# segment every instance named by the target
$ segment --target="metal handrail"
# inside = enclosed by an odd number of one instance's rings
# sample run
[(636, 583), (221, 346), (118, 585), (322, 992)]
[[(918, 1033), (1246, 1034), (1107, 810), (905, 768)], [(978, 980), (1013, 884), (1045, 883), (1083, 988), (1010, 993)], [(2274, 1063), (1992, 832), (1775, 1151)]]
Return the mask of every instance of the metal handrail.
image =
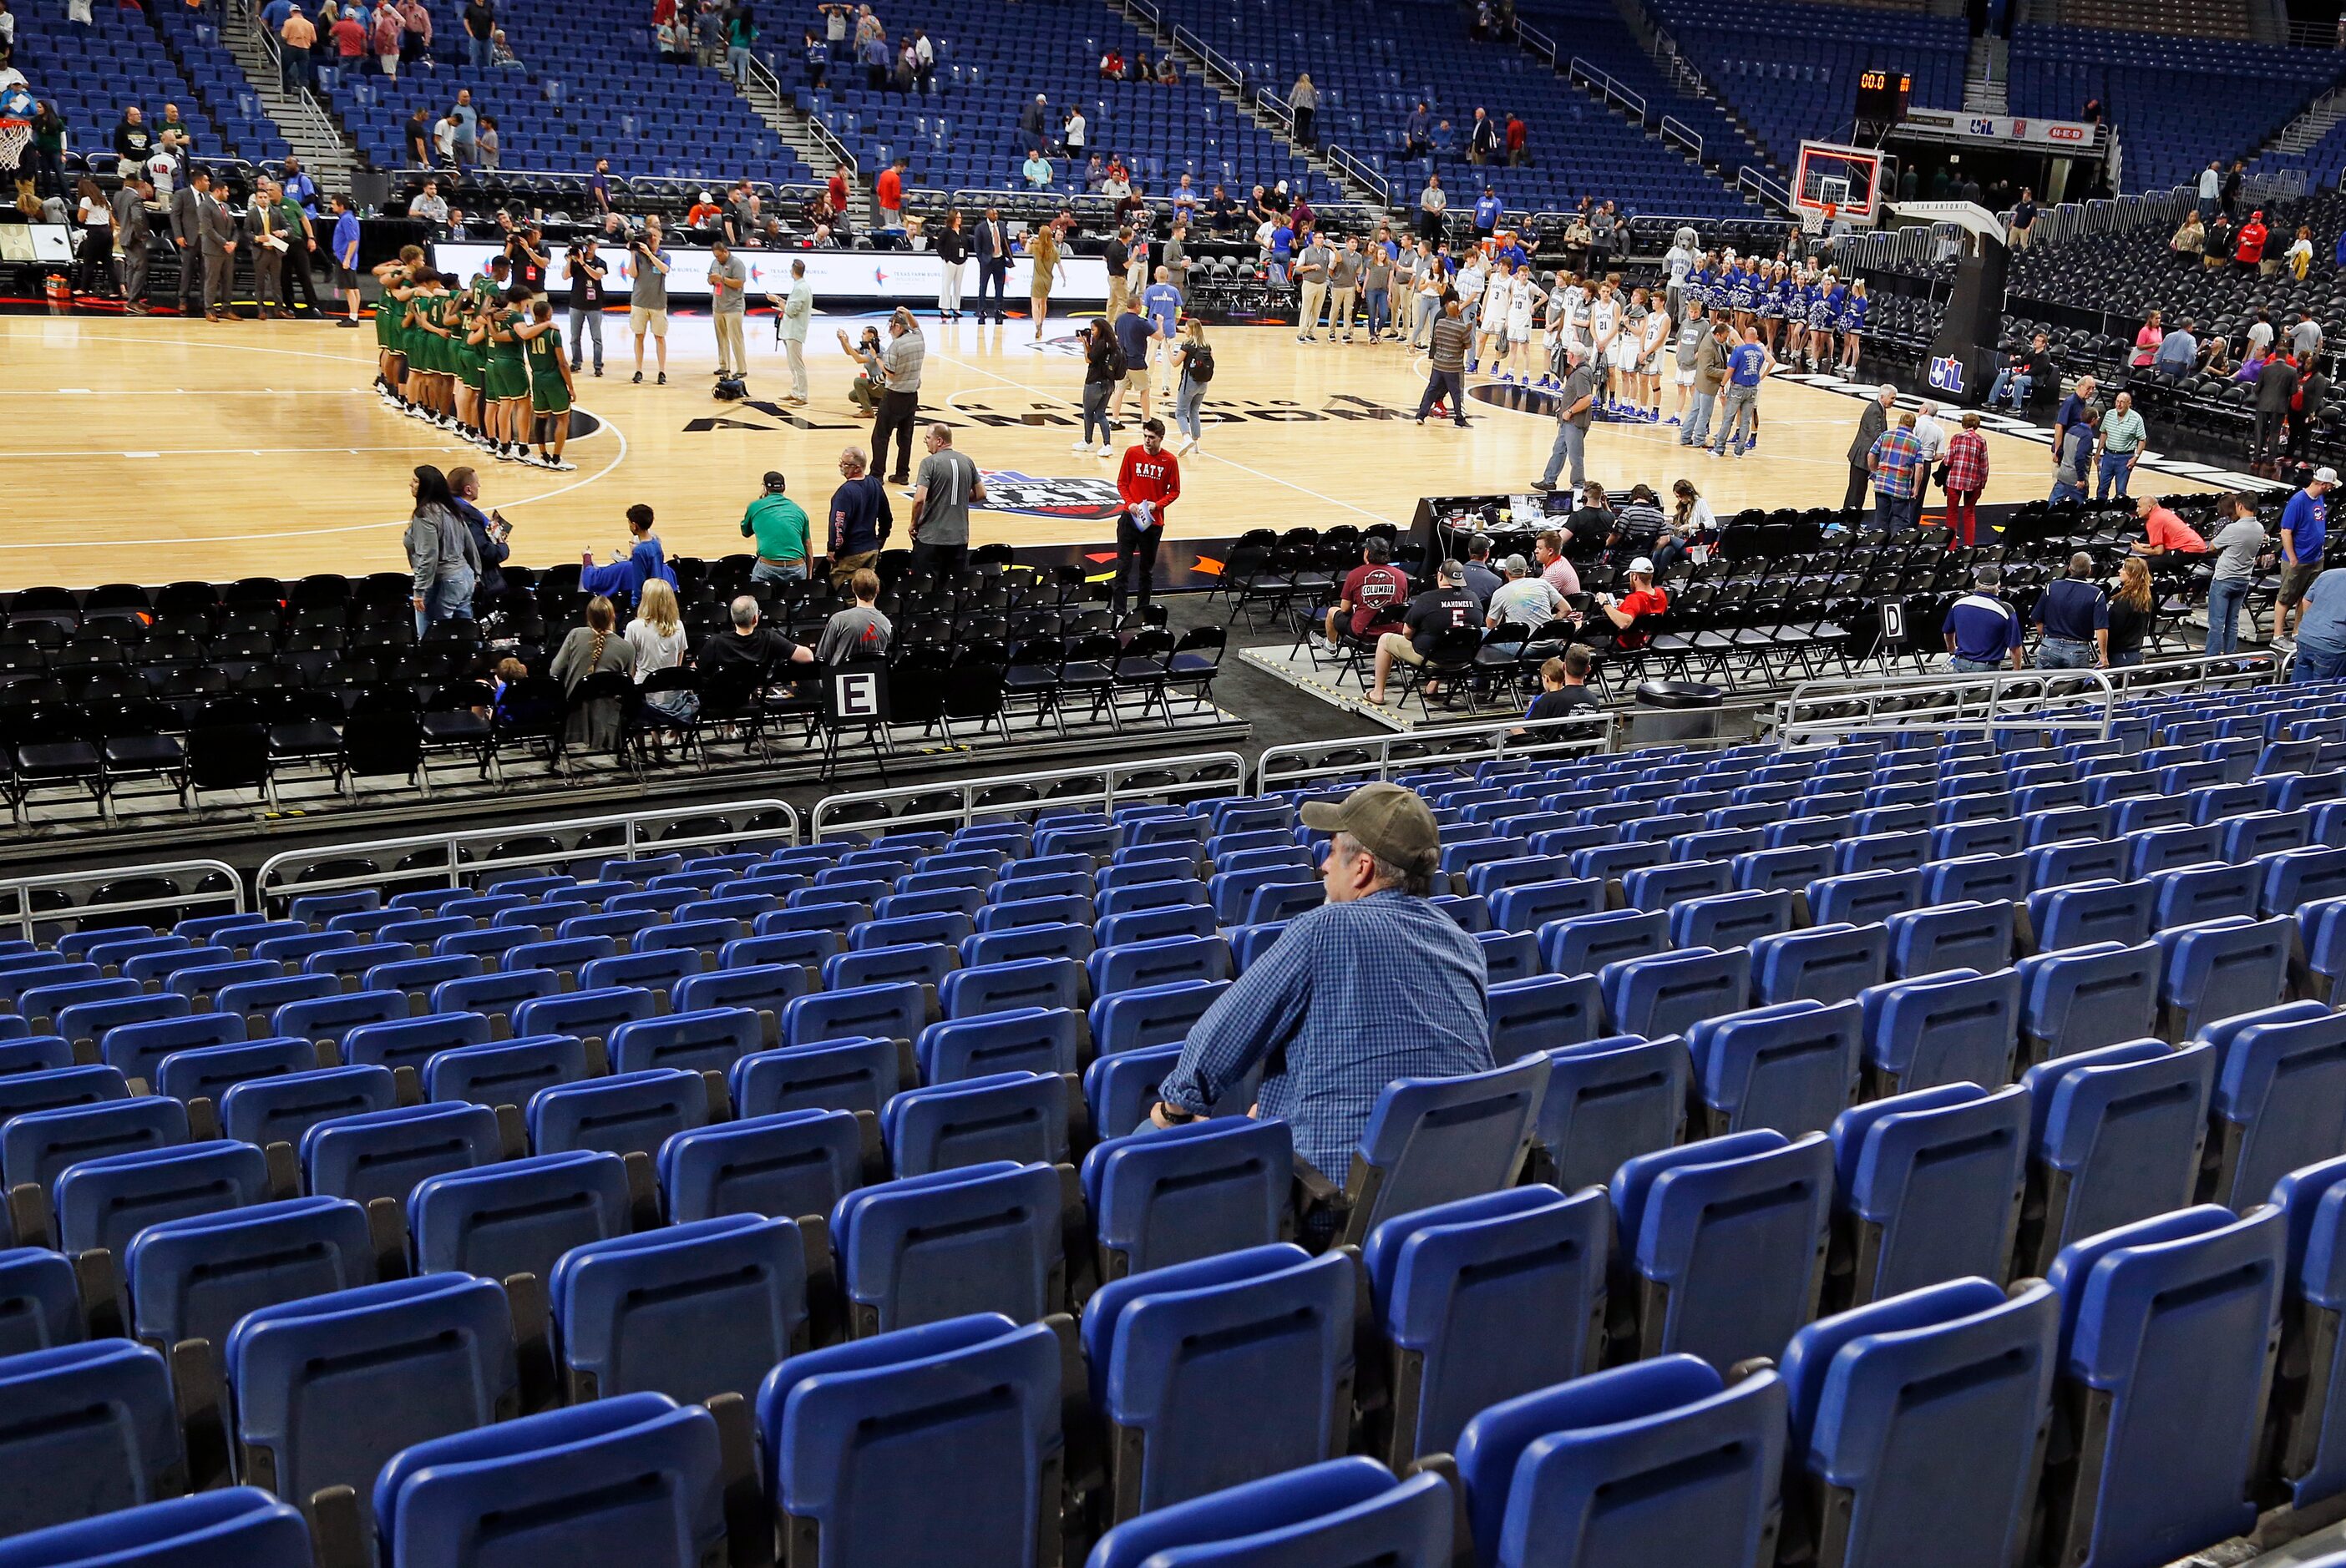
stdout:
[(1698, 163), (1704, 156), (1704, 142), (1701, 135), (1674, 117), (1665, 114), (1660, 120), (1659, 128), (1662, 138), (1667, 143), (1675, 142), (1688, 148)]
[[(1088, 767), (943, 780), (924, 785), (846, 792), (825, 797), (816, 804), (809, 819), (810, 830), (818, 840), (831, 830), (952, 823), (960, 826), (1056, 809), (1113, 810), (1118, 804), (1157, 799), (1239, 797), (1247, 793), (1248, 769), (1244, 756), (1233, 751), (1215, 751), (1114, 762)], [(1145, 777), (1185, 770), (1207, 776), (1134, 782)], [(892, 812), (890, 806), (910, 802), (922, 808)]]
[[(808, 112), (805, 121), (813, 137), (834, 160), (844, 167), (852, 178), (860, 172), (858, 162), (844, 142), (832, 132), (818, 113)], [(750, 61), (750, 74), (772, 94), (779, 112), (786, 112), (793, 102), (783, 91), (780, 78), (766, 62), (753, 54)]]
[(1584, 58), (1576, 56), (1572, 57), (1566, 69), (1567, 78), (1580, 85), (1596, 88), (1608, 103), (1617, 103), (1632, 110), (1641, 124), (1646, 118), (1648, 110), (1645, 99)]
[(1323, 150), (1325, 158), (1341, 174), (1374, 192), (1380, 205), (1390, 212), (1392, 205), (1390, 185), (1382, 172), (1341, 146), (1331, 144)]
[(1284, 98), (1271, 89), (1265, 87), (1255, 90), (1254, 107), (1256, 113), (1269, 117), (1277, 126), (1281, 135), (1291, 138), (1294, 133), (1292, 111)]
[(1738, 191), (1749, 193), (1763, 203), (1772, 203), (1780, 209), (1790, 213), (1793, 208), (1790, 188), (1750, 164), (1739, 166), (1735, 181)]
[(1209, 74), (1219, 77), (1234, 92), (1244, 97), (1245, 74), (1235, 62), (1223, 56), (1199, 36), (1187, 27), (1177, 25), (1171, 29), (1170, 36), (1177, 48), (1186, 48), (1196, 56)]
[(1515, 756), (1551, 757), (1612, 750), (1620, 714), (1602, 708), (1539, 720), (1519, 718), (1416, 729), (1371, 737), (1290, 743), (1265, 748), (1256, 762), (1258, 791), (1267, 795), (1326, 780), (1390, 780), (1396, 773), (1430, 766)]
[[(36, 940), (38, 928), (66, 924), (77, 929), (104, 929), (106, 924), (141, 924), (148, 922), (124, 919), (157, 910), (183, 910), (191, 905), (226, 903), (229, 912), (240, 913), (246, 909), (243, 879), (234, 867), (218, 860), (189, 860), (112, 866), (66, 872), (0, 880), (0, 930), (13, 929), (26, 941)], [(172, 877), (184, 872), (201, 872), (204, 878), (223, 880), (225, 886), (163, 896), (70, 902), (62, 907), (44, 907), (36, 902), (43, 893), (67, 894), (82, 887), (97, 890), (117, 881)]]
[(1154, 30), (1162, 31), (1162, 15), (1158, 6), (1149, 0), (1127, 0), (1127, 9), (1139, 14)]
[(1905, 734), (1919, 730), (1976, 731), (1984, 737), (2003, 728), (2088, 729), (2095, 739), (2107, 738), (2116, 712), (2117, 687), (2107, 673), (2097, 669), (2058, 670), (2021, 669), (1958, 676), (1934, 672), (1915, 676), (1826, 678), (1801, 683), (1773, 708), (1769, 728), (1785, 744), (1814, 743), (1862, 735)]
[(1552, 69), (1556, 67), (1559, 57), (1557, 42), (1550, 36), (1525, 22), (1518, 20), (1515, 25), (1516, 36), (1534, 53), (1545, 60)]
[[(754, 799), (695, 805), (680, 805), (586, 818), (517, 823), (390, 839), (342, 842), (282, 852), (265, 860), (255, 877), (255, 899), (262, 910), (301, 895), (383, 886), (387, 879), (457, 887), (487, 872), (557, 865), (586, 856), (631, 857), (646, 848), (665, 851), (760, 840), (799, 843), (800, 820), (796, 809), (781, 799)], [(619, 828), (618, 843), (502, 855), (472, 851), (521, 837), (574, 837)], [(719, 830), (646, 837), (645, 830), (664, 824), (683, 824), (719, 817), (740, 818), (778, 813), (780, 824), (770, 828), (730, 827)], [(320, 878), (302, 878), (302, 871), (347, 860), (372, 860), (378, 864), (374, 872)], [(439, 851), (440, 863), (407, 865), (393, 873), (388, 865), (414, 859), (425, 851)]]

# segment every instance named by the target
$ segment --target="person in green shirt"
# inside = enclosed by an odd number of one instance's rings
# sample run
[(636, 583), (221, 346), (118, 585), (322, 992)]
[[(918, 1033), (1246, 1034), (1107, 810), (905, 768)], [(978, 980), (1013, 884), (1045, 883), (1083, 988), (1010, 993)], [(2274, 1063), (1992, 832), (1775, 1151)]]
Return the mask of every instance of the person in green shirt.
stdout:
[(763, 477), (763, 493), (750, 504), (740, 526), (742, 536), (755, 538), (757, 557), (750, 575), (752, 582), (788, 582), (807, 580), (810, 570), (810, 518), (800, 504), (785, 496), (786, 478), (780, 471), (769, 471)]
[(564, 472), (576, 468), (562, 457), (570, 424), (573, 384), (559, 328), (554, 323), (551, 300), (540, 293), (531, 306), (533, 321), (515, 330), (524, 343), (530, 377), (531, 405), (536, 419), (538, 448), (536, 464)]
[(475, 292), (466, 291), (460, 299), (460, 326), (453, 343), (459, 382), (455, 389), (456, 412), (463, 438), (477, 445), (486, 445), (489, 440), (483, 427), (485, 363), (484, 311)]
[(532, 426), (529, 374), (523, 344), (515, 332), (523, 317), (518, 306), (499, 305), (491, 310), (484, 380), (484, 395), (498, 406), (491, 431), (493, 453), (503, 460), (520, 461), (526, 453)]
[(298, 290), (309, 312), (313, 316), (320, 313), (311, 260), (318, 248), (314, 226), (299, 201), (285, 193), (279, 185), (277, 203), (290, 247), (284, 257), (285, 282), (282, 297), (291, 309), (294, 292)]

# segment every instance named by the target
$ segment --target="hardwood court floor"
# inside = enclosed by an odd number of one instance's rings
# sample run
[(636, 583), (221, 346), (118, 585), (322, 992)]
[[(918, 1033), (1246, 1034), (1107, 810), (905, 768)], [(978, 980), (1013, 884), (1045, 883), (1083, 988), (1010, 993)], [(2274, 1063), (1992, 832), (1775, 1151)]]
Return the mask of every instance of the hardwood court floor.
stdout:
[[(624, 538), (627, 506), (650, 503), (669, 553), (715, 555), (745, 548), (737, 523), (767, 469), (785, 471), (793, 494), (820, 515), (842, 446), (870, 440), (845, 395), (851, 374), (832, 332), (862, 318), (819, 319), (809, 345), (814, 402), (801, 411), (773, 402), (789, 385), (770, 314), (750, 318), (751, 401), (726, 405), (709, 397), (715, 343), (707, 316), (674, 319), (668, 386), (632, 385), (624, 314), (606, 317), (607, 375), (578, 377), (578, 402), (602, 427), (571, 445), (576, 473), (496, 463), (454, 438), (386, 410), (373, 392), (374, 333), (314, 323), (0, 316), (0, 480), (18, 521), (0, 540), (0, 586), (400, 569), (410, 470), (420, 463), (482, 469), (484, 504), (513, 520), (515, 559), (541, 565), (607, 551)], [(1425, 373), (1423, 357), (1393, 345), (1299, 344), (1281, 328), (1219, 328), (1205, 450), (1184, 462), (1185, 497), (1169, 512), (1171, 539), (1225, 538), (1253, 525), (1410, 523), (1421, 495), (1523, 490), (1543, 465), (1555, 430), (1550, 417), (1470, 402), (1471, 430), (1411, 424)], [(929, 321), (923, 408), (957, 425), (956, 444), (991, 475), (997, 505), (974, 517), (974, 543), (1090, 544), (1112, 539), (1114, 460), (1074, 453), (1082, 368), (1069, 322), (1054, 319), (1038, 345), (1023, 320), (999, 328)], [(1721, 516), (1745, 506), (1839, 504), (1859, 402), (1841, 391), (1776, 381), (1761, 395), (1762, 447), (1739, 461), (1686, 453), (1669, 427), (1599, 424), (1589, 440), (1589, 473), (1612, 487), (1692, 477)], [(1990, 503), (2043, 497), (2051, 463), (2042, 432), (1991, 435)], [(2154, 482), (2161, 491), (2208, 488), (2207, 480), (2175, 470)]]

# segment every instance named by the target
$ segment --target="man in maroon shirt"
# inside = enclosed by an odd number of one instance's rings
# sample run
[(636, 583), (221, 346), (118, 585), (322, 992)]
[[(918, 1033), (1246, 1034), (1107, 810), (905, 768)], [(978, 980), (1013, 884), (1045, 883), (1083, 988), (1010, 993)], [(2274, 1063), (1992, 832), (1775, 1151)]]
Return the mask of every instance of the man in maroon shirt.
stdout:
[(1407, 575), (1390, 563), (1390, 544), (1382, 535), (1372, 535), (1363, 544), (1362, 565), (1353, 569), (1345, 579), (1338, 603), (1328, 611), (1325, 634), (1331, 644), (1341, 645), (1345, 625), (1354, 637), (1372, 643), (1384, 633), (1400, 631), (1410, 595)]

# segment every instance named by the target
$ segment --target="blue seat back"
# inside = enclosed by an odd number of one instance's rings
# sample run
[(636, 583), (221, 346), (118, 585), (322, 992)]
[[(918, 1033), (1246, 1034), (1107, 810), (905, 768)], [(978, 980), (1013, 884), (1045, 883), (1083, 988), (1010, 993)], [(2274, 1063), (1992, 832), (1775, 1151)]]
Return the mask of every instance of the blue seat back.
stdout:
[(1571, 975), (1551, 973), (1490, 984), (1487, 993), (1493, 1059), (1503, 1066), (1535, 1051), (1551, 1050), (1595, 1038), (1602, 1033), (1603, 1012), (1597, 978), (1592, 972)]
[(504, 1157), (503, 1137), (495, 1112), (479, 1105), (436, 1102), (359, 1114), (316, 1124), (303, 1135), (300, 1150), (309, 1191), (365, 1203), (385, 1196), (402, 1204), (417, 1182), (435, 1175), (486, 1166)]
[(302, 1135), (318, 1123), (339, 1116), (390, 1108), (396, 1102), (397, 1089), (391, 1071), (382, 1066), (354, 1065), (246, 1079), (228, 1087), (219, 1101), (220, 1122), (227, 1135), (263, 1145), (282, 1141), (298, 1149)]
[(1663, 952), (1668, 945), (1668, 916), (1665, 911), (1621, 910), (1566, 917), (1544, 923), (1537, 931), (1542, 962), (1548, 972), (1566, 975), (1595, 974), (1611, 962)]
[(1687, 1037), (1694, 1063), (1696, 1090), (1714, 1131), (1734, 1133), (1765, 1126), (1790, 1135), (1825, 1130), (1859, 1093), (1862, 1011), (1856, 1001), (1823, 1004), (1799, 1001), (1696, 1021)]
[(1693, 1356), (1670, 1355), (1599, 1372), (1506, 1400), (1480, 1413), (1466, 1427), (1457, 1455), (1477, 1557), (1484, 1564), (1541, 1562), (1607, 1568), (1650, 1563), (1759, 1564), (1772, 1530), (1786, 1439), (1786, 1396), (1781, 1378), (1764, 1370), (1728, 1387), (1719, 1373)]
[(1831, 1003), (1852, 999), (1886, 978), (1889, 952), (1888, 930), (1881, 923), (1821, 922), (1809, 928), (1757, 939), (1749, 945), (1752, 972), (1751, 1001), (1761, 1005), (1800, 1000)]
[(662, 1145), (657, 1166), (671, 1221), (681, 1223), (738, 1213), (787, 1219), (827, 1216), (842, 1196), (861, 1184), (863, 1156), (862, 1130), (854, 1115), (838, 1110), (803, 1109), (750, 1117), (674, 1135)]
[(722, 1558), (726, 1543), (725, 1473), (717, 1420), (708, 1410), (647, 1393), (617, 1398), (422, 1441), (399, 1452), (372, 1487), (373, 1516), (387, 1564), (612, 1561), (686, 1563)]
[[(1796, 1334), (1781, 1363), (1790, 1405), (1791, 1465), (1815, 1485), (1847, 1543), (1846, 1563), (2014, 1562), (2021, 1556), (2038, 1478), (2037, 1451), (2053, 1385), (2059, 1322), (2059, 1299), (2041, 1280), (2005, 1292), (1986, 1279), (1964, 1278), (1822, 1319)], [(1964, 1485), (1949, 1488), (1933, 1477), (1947, 1454), (1964, 1454)], [(1961, 1397), (1933, 1397), (1959, 1388)]]
[(1535, 1054), (1487, 1072), (1441, 1079), (1398, 1079), (1382, 1090), (1360, 1142), (1356, 1163), (1363, 1180), (1347, 1224), (1347, 1235), (1361, 1238), (1386, 1217), (1515, 1185), (1537, 1126), (1538, 1107), (1550, 1071), (1545, 1054)]
[(977, 1312), (999, 1312), (1016, 1321), (1034, 1322), (1052, 1308), (1062, 1283), (1061, 1186), (1052, 1166), (996, 1162), (869, 1186), (844, 1196), (832, 1212), (831, 1229), (853, 1327), (858, 1334), (881, 1333)]
[[(442, 1011), (412, 1016), (399, 1015), (388, 1021), (367, 1023), (351, 1028), (342, 1036), (341, 1050), (343, 1060), (352, 1064), (421, 1069), (433, 1055), (443, 1051), (488, 1043), (493, 1033), (490, 1019), (479, 1011)], [(446, 983), (449, 986), (475, 984), (503, 977), (488, 976), (476, 980)]]
[(2266, 1200), (2284, 1175), (2334, 1156), (2346, 1148), (2346, 1018), (2310, 1000), (2243, 1014), (2206, 1026), (2198, 1035), (2219, 1054), (2211, 1125), (2214, 1190), (2200, 1196), (2239, 1210)]
[(2032, 1156), (2042, 1167), (2046, 1215), (2044, 1242), (2032, 1267), (2040, 1267), (2059, 1246), (2190, 1203), (2197, 1182), (2218, 1058), (2214, 1047), (2199, 1043), (2175, 1051), (2147, 1040), (2059, 1058), (2029, 1070), (2022, 1080), (2032, 1099)]
[(1279, 1241), (1290, 1227), (1289, 1194), (1292, 1180), (1292, 1143), (1285, 1122), (1220, 1116), (1165, 1130), (1150, 1128), (1108, 1139), (1087, 1152), (1081, 1169), (1083, 1189), (1093, 1214), (1105, 1277), (1110, 1278)]
[(1684, 1132), (1691, 1084), (1691, 1061), (1685, 1043), (1678, 1037), (1612, 1036), (1549, 1051), (1550, 1076), (1542, 1098), (1536, 1135), (1542, 1168), (1555, 1185), (1568, 1192), (1609, 1183), (1615, 1171), (1629, 1157), (1675, 1145)]
[(532, 1149), (541, 1154), (597, 1149), (623, 1156), (633, 1153), (654, 1154), (669, 1135), (707, 1124), (709, 1118), (709, 1087), (699, 1073), (666, 1068), (648, 1068), (545, 1088), (532, 1095), (525, 1111)]
[(1860, 1304), (1964, 1276), (2003, 1278), (2016, 1235), (2026, 1183), (2031, 1101), (2025, 1089), (2010, 1084), (1991, 1093), (1969, 1083), (1923, 1088), (1860, 1105), (1843, 1113), (1832, 1127), (1839, 1204), (1845, 1220), (1851, 1299)]
[(463, 1101), (493, 1107), (504, 1105), (524, 1106), (536, 1091), (557, 1084), (578, 1081), (587, 1076), (587, 1059), (583, 1042), (570, 1035), (535, 1035), (490, 1044), (460, 1046), (435, 1052), (425, 1060), (422, 1074), (426, 1098), (437, 1101)]
[(738, 1061), (728, 1074), (729, 1094), (738, 1115), (753, 1116), (806, 1108), (870, 1111), (876, 1117), (885, 1102), (903, 1085), (897, 1043), (885, 1038), (851, 1037), (755, 1053)]
[(1178, 981), (1096, 996), (1089, 1010), (1089, 1021), (1096, 1051), (1103, 1056), (1144, 1047), (1178, 1043), (1186, 1038), (1188, 1029), (1230, 985), (1229, 979)]
[(1375, 1461), (1353, 1455), (1249, 1482), (1142, 1516), (1114, 1529), (1096, 1546), (1087, 1568), (1270, 1568), (1297, 1563), (1376, 1563), (1390, 1568), (1442, 1568), (1451, 1560), (1453, 1501), (1448, 1484), (1429, 1472), (1401, 1481)]
[(1344, 1444), (1348, 1420), (1358, 1268), (1346, 1253), (1311, 1257), (1297, 1247), (1282, 1244), (1214, 1257), (1126, 1278), (1103, 1286), (1086, 1308), (1081, 1329), (1097, 1405), (1119, 1439), (1114, 1512), (1120, 1519), (1321, 1459)]
[(1068, 1079), (1056, 1074), (1005, 1072), (953, 1083), (907, 1090), (889, 1101), (880, 1117), (893, 1170), (903, 1176), (997, 1162), (1058, 1164), (1068, 1158)]
[(2296, 937), (2292, 922), (2283, 916), (2260, 921), (2237, 915), (2160, 930), (2155, 939), (2164, 959), (2159, 998), (2170, 1039), (2192, 1038), (2215, 1021), (2273, 1006), (2282, 998)]
[(607, 1040), (621, 1023), (654, 1017), (658, 1009), (652, 992), (635, 986), (597, 987), (586, 984), (582, 976), (582, 990), (518, 1003), (511, 1016), (512, 1033), (518, 1035), (554, 1033)]
[(936, 1084), (1007, 1071), (1074, 1074), (1077, 1069), (1082, 1015), (1065, 1006), (1023, 1006), (974, 1018), (949, 1019), (926, 1026), (914, 1044), (923, 1083)]
[[(994, 1543), (1005, 1562), (1035, 1562), (1047, 1531), (1056, 1531), (1063, 1349), (1056, 1334), (1041, 1323), (1019, 1327), (999, 1314), (973, 1314), (815, 1350), (778, 1366), (760, 1389), (756, 1407), (767, 1491), (790, 1538), (826, 1561), (902, 1563), (960, 1561), (973, 1540)], [(989, 1391), (986, 1400), (971, 1400), (973, 1388)]]
[[(2047, 1546), (2071, 1561), (2150, 1562), (2246, 1532), (2256, 1519), (2252, 1483), (2282, 1295), (2286, 1223), (2280, 1209), (2262, 1206), (2245, 1217), (2206, 1205), (2098, 1233), (2064, 1249), (2045, 1278), (2062, 1299), (2057, 1375), (2086, 1401), (2105, 1440), (2077, 1468), (2061, 1518), (2066, 1525)], [(2189, 1443), (2174, 1442), (2177, 1431), (2189, 1431)]]
[(786, 1007), (782, 1022), (782, 1036), (787, 1044), (804, 1044), (825, 1040), (864, 1037), (912, 1041), (926, 1023), (927, 1004), (920, 983), (896, 982), (835, 989), (793, 999)]
[(1388, 1456), (1397, 1464), (1427, 1453), (1453, 1452), (1472, 1416), (1499, 1401), (1579, 1376), (1598, 1365), (1612, 1217), (1604, 1192), (1593, 1187), (1567, 1196), (1551, 1186), (1535, 1185), (1460, 1200), (1391, 1218), (1372, 1231), (1362, 1253), (1382, 1334), (1397, 1353), (1396, 1423)]
[(2156, 1026), (2160, 968), (2159, 947), (2147, 942), (2130, 946), (2109, 942), (2025, 957), (2015, 965), (2022, 985), (2021, 1025), (2025, 1059), (2053, 1057), (2137, 1039), (2150, 1033)]
[(103, 1564), (169, 1564), (173, 1568), (309, 1568), (313, 1561), (309, 1528), (299, 1511), (256, 1487), (242, 1486), (174, 1497), (0, 1541), (0, 1563), (8, 1568), (97, 1568)]
[(230, 1209), (265, 1201), (272, 1195), (266, 1156), (253, 1145), (223, 1139), (148, 1148), (77, 1159), (65, 1167), (56, 1183), (55, 1204), (59, 1245), (69, 1257), (95, 1248), (107, 1249), (119, 1260), (140, 1228), (163, 1220)]
[(134, 1306), (133, 1332), (149, 1343), (172, 1344), (195, 1338), (210, 1341), (217, 1354), (237, 1320), (260, 1307), (362, 1286), (375, 1278), (375, 1257), (364, 1211), (353, 1202), (328, 1197), (301, 1197), (169, 1220), (147, 1227), (135, 1237), (128, 1251), (123, 1273)]
[(420, 1271), (454, 1271), (499, 1279), (525, 1272), (546, 1280), (560, 1257), (571, 1247), (629, 1232), (630, 1194), (625, 1163), (616, 1155), (583, 1151), (537, 1156), (431, 1177), (416, 1185), (405, 1208)]
[(548, 1288), (574, 1402), (649, 1391), (690, 1403), (731, 1392), (750, 1400), (768, 1370), (788, 1355), (805, 1349), (809, 1318), (807, 1261), (796, 1225), (787, 1220), (740, 1214), (688, 1221), (647, 1232), (583, 1245), (562, 1256)]
[(1993, 1087), (2013, 1077), (2018, 1044), (2021, 985), (2018, 972), (2006, 966), (1986, 974), (1963, 968), (1923, 979), (1894, 982), (1869, 988), (1860, 995), (1867, 1070), (1892, 1091), (1967, 1082)]
[(45, 1247), (0, 1247), (0, 1359), (79, 1342), (85, 1336), (82, 1302), (73, 1263), (61, 1253)]
[(1793, 1332), (1815, 1315), (1833, 1192), (1832, 1147), (1822, 1133), (1790, 1141), (1771, 1131), (1729, 1135), (1632, 1158), (1615, 1175), (1611, 1190), (1624, 1255), (1642, 1293), (1637, 1313), (1641, 1355), (1684, 1350), (1723, 1369), (1755, 1356), (1776, 1356)]
[(46, 1189), (61, 1172), (80, 1160), (184, 1145), (190, 1134), (186, 1105), (165, 1095), (148, 1096), (29, 1113), (0, 1124), (0, 1176), (11, 1188), (27, 1184)]
[(709, 1007), (621, 1023), (607, 1040), (613, 1073), (627, 1074), (651, 1069), (727, 1072), (741, 1057), (759, 1048), (762, 1041), (759, 1015), (744, 1007)]
[(1597, 972), (1609, 1027), (1613, 1032), (1654, 1036), (1668, 1033), (1686, 1034), (1700, 1020), (1742, 1007), (1750, 986), (1751, 953), (1748, 949), (1725, 950), (1691, 949), (1621, 961), (1606, 965)]
[(0, 1535), (13, 1535), (156, 1502), (186, 1491), (188, 1473), (169, 1377), (160, 1352), (120, 1339), (39, 1349), (0, 1359)]

